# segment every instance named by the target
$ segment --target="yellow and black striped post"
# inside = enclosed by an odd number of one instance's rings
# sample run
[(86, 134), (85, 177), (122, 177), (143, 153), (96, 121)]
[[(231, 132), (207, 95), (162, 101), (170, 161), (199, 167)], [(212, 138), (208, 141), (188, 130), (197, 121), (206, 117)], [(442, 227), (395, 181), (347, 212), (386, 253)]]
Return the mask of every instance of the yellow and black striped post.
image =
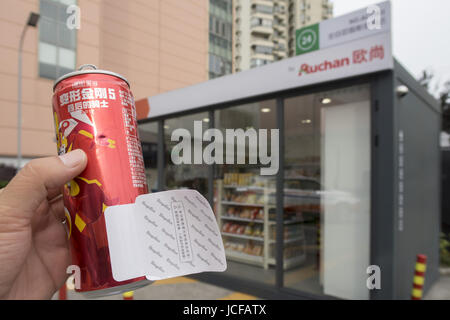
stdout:
[(423, 288), (425, 280), (426, 264), (427, 259), (426, 255), (421, 254), (417, 255), (415, 270), (413, 281), (413, 285), (411, 299), (414, 300), (421, 300), (423, 295)]
[(123, 300), (134, 300), (134, 293), (133, 291), (130, 291), (123, 293)]

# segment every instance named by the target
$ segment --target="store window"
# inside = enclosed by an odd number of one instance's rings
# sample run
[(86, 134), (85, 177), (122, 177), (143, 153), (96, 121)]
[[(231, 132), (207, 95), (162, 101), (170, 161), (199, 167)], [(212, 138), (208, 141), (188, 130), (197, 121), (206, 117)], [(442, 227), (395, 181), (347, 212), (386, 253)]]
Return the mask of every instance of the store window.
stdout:
[(149, 192), (154, 192), (158, 191), (158, 183), (157, 160), (158, 138), (158, 122), (152, 122), (139, 125), (139, 135), (142, 146), (147, 181)]
[[(226, 273), (232, 276), (274, 285), (275, 279), (275, 176), (260, 176), (261, 165), (249, 163), (249, 152), (258, 152), (258, 146), (250, 144), (249, 138), (245, 138), (244, 146), (237, 138), (232, 141), (226, 140), (226, 145), (234, 144), (234, 161), (224, 161), (225, 164), (216, 164), (214, 180), (214, 210), (221, 230), (227, 257), (228, 267)], [(259, 129), (276, 129), (276, 100), (271, 100), (237, 106), (215, 111), (215, 128), (219, 129), (226, 138), (226, 129), (241, 129), (245, 131), (253, 128), (257, 133)], [(236, 154), (239, 147), (245, 148), (245, 164), (238, 164)], [(270, 150), (272, 141), (268, 140), (268, 150)], [(223, 157), (229, 159), (230, 154), (226, 153)]]
[(370, 92), (368, 84), (327, 92), (300, 96), (284, 100), (285, 113), (284, 224), (284, 286), (290, 288), (315, 294), (322, 294), (351, 299), (369, 299), (369, 294), (366, 284), (367, 277), (366, 270), (370, 263), (370, 177), (371, 173), (370, 122)]
[(39, 39), (39, 76), (51, 79), (56, 79), (65, 74), (74, 71), (76, 64), (76, 29), (69, 29), (65, 23), (69, 15), (66, 11), (68, 6), (76, 4), (76, 0), (40, 0)]
[[(208, 166), (203, 162), (201, 158), (195, 158), (194, 154), (199, 151), (201, 155), (204, 146), (202, 133), (209, 128), (209, 119), (207, 112), (168, 119), (164, 121), (165, 175), (166, 190), (184, 188), (195, 189), (207, 198), (208, 194)], [(183, 141), (190, 147), (181, 148), (181, 141)], [(194, 128), (198, 128), (200, 132), (195, 132)]]

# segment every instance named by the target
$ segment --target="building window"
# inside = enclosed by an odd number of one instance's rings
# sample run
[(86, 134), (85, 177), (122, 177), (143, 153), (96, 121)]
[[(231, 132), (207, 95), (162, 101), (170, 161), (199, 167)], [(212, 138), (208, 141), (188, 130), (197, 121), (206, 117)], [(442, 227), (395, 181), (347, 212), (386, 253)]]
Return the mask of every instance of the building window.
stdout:
[(225, 58), (209, 53), (209, 70), (210, 74), (216, 77), (231, 73), (231, 62), (226, 60)]
[(259, 13), (272, 14), (273, 12), (273, 8), (272, 6), (262, 5), (254, 5), (253, 8), (253, 12), (255, 13)]
[(231, 0), (223, 1), (225, 0), (209, 0), (210, 5), (209, 9), (210, 15), (209, 51), (209, 74), (210, 78), (215, 78), (231, 72), (231, 67), (228, 68), (228, 65), (231, 65), (232, 53), (232, 23), (233, 19), (232, 12)]
[(65, 74), (71, 72), (75, 69), (76, 61), (76, 29), (70, 30), (66, 25), (66, 21), (69, 16), (66, 12), (68, 5), (76, 4), (76, 0), (40, 0), (40, 14), (41, 16), (39, 24), (39, 76), (51, 79), (56, 79)]
[(257, 26), (272, 27), (272, 21), (268, 19), (256, 18), (256, 17), (251, 19), (251, 25), (252, 27)]
[(257, 67), (270, 63), (270, 61), (263, 59), (252, 59), (250, 65), (251, 63), (251, 68)]
[(257, 45), (254, 46), (254, 51), (255, 53), (266, 54), (272, 54), (272, 47)]

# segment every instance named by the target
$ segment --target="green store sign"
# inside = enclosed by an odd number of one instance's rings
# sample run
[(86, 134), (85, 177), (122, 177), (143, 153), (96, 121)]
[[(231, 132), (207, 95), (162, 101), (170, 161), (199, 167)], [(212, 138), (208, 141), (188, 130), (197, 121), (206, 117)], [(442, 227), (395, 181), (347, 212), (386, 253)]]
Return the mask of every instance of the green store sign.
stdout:
[(300, 29), (296, 30), (296, 55), (300, 55), (314, 51), (319, 50), (319, 23)]

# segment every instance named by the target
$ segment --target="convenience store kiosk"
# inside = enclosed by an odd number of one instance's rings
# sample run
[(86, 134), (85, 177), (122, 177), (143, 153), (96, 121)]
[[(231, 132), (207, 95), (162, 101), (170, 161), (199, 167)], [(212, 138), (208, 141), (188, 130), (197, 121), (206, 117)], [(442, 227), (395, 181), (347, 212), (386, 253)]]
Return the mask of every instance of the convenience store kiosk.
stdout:
[[(309, 298), (410, 299), (416, 255), (425, 254), (428, 258), (425, 286), (425, 293), (438, 277), (440, 216), (440, 110), (437, 103), (393, 57), (391, 47), (390, 2), (380, 3), (382, 15), (382, 28), (371, 30), (364, 26), (368, 15), (363, 10), (320, 23), (317, 28), (317, 50), (249, 70), (136, 101), (144, 151), (152, 188), (158, 190), (179, 187), (194, 187), (204, 191), (215, 211), (222, 229), (229, 262), (237, 262), (227, 273), (196, 275), (199, 279), (266, 298)], [(192, 127), (192, 120), (197, 117), (203, 124), (203, 128), (246, 128), (244, 122), (255, 126), (255, 118), (267, 117), (268, 128), (279, 128), (279, 170), (271, 179), (246, 173), (239, 168), (229, 170), (225, 165), (185, 165), (182, 174), (169, 175), (168, 167), (177, 170), (170, 157), (170, 131), (176, 127)], [(309, 119), (299, 118), (298, 128), (318, 123), (313, 148), (320, 156), (299, 156), (295, 154), (311, 142), (306, 133), (297, 133), (290, 123), (295, 114), (303, 112), (303, 108), (308, 108)], [(370, 290), (366, 287), (367, 266), (379, 266), (381, 273), (381, 288)], [(311, 224), (305, 224), (308, 209), (314, 212), (319, 227), (311, 233)], [(202, 183), (180, 183), (174, 182), (183, 175), (201, 177)], [(304, 201), (290, 206), (290, 197), (312, 197), (319, 199), (305, 205)], [(316, 273), (314, 280), (295, 283), (300, 278), (306, 278), (305, 271)], [(332, 201), (336, 194), (351, 205), (341, 206)], [(316, 246), (314, 254), (294, 251)], [(317, 258), (317, 262), (311, 269), (305, 264)], [(289, 226), (299, 222), (291, 237)], [(303, 187), (308, 182), (316, 183), (318, 187)], [(308, 232), (315, 237), (304, 241)], [(298, 159), (299, 164), (291, 164), (291, 158)], [(296, 243), (294, 250), (289, 251), (290, 243)], [(311, 282), (321, 290), (313, 291)], [(308, 169), (308, 162), (318, 169)], [(294, 207), (295, 214), (287, 214)], [(293, 179), (295, 186), (287, 185)], [(237, 196), (242, 191), (246, 197)]]

